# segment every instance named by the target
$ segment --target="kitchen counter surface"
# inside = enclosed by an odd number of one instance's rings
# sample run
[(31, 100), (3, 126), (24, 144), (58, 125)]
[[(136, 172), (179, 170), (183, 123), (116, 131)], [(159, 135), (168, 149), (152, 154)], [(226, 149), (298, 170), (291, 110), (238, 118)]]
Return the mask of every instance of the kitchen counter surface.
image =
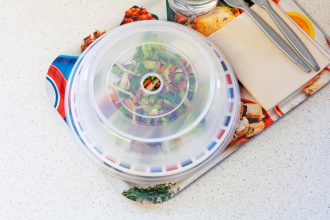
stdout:
[[(55, 56), (97, 28), (108, 29), (111, 22), (121, 17), (117, 10), (127, 8), (132, 5), (132, 1), (103, 0), (99, 1), (73, 1), (1, 0), (0, 5), (0, 28), (1, 32), (0, 71), (0, 220), (25, 219), (69, 219), (173, 219), (330, 219), (330, 89), (329, 85), (269, 129), (244, 146), (222, 163), (175, 198), (163, 204), (155, 205), (146, 205), (136, 204), (125, 199), (114, 189), (81, 152), (77, 143), (66, 126), (52, 108), (45, 93), (44, 77), (49, 65)], [(329, 36), (330, 33), (330, 0), (297, 0), (302, 7)]]

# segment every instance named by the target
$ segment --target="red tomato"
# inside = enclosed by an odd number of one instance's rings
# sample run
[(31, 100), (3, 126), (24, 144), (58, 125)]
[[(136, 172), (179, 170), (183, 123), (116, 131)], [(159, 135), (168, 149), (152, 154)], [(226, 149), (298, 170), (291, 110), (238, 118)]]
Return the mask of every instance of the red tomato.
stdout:
[(140, 16), (140, 20), (147, 20), (148, 19), (147, 15), (144, 15), (144, 14)]
[(146, 9), (144, 8), (141, 9), (141, 14), (144, 15), (148, 13)]
[(92, 36), (91, 35), (87, 36), (84, 40), (85, 41), (89, 39), (92, 39)]
[(147, 18), (149, 19), (153, 18), (153, 15), (151, 13), (147, 13)]
[(85, 43), (88, 47), (93, 41), (93, 40), (89, 38), (89, 39), (86, 40)]
[(94, 37), (95, 38), (99, 38), (102, 34), (103, 36), (103, 32), (101, 31), (96, 31), (93, 33)]
[(125, 24), (129, 22), (129, 18), (124, 18), (123, 23), (125, 23)]
[(130, 9), (128, 9), (125, 13), (126, 16), (128, 17), (132, 16), (132, 10)]
[(140, 8), (135, 8), (135, 12), (139, 14), (141, 10)]
[(140, 12), (139, 14), (136, 10), (132, 15), (133, 19), (135, 17), (139, 17), (140, 16)]
[(87, 47), (85, 43), (81, 44), (81, 50), (84, 51)]

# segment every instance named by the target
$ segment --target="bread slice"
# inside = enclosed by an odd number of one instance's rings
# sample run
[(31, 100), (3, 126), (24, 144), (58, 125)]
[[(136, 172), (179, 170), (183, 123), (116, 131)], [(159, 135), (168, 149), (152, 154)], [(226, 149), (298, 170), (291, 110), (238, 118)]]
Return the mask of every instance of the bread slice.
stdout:
[(234, 15), (231, 10), (231, 9), (225, 6), (218, 6), (215, 10), (215, 11), (210, 14), (202, 16), (198, 18), (194, 21), (194, 29), (198, 31), (206, 36), (208, 36), (215, 32), (224, 26), (236, 17)]

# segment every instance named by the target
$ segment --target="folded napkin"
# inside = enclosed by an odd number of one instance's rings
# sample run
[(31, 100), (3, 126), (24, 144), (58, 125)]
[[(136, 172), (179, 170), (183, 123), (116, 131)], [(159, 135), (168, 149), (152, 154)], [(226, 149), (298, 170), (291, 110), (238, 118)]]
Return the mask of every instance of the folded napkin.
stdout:
[[(315, 72), (307, 73), (302, 70), (283, 53), (266, 35), (248, 15), (245, 13), (238, 17), (221, 29), (209, 37), (223, 52), (231, 64), (239, 80), (243, 85), (251, 94), (267, 111), (272, 109), (291, 95), (297, 91), (301, 90), (303, 86), (315, 77), (320, 72)], [(272, 6), (297, 34), (314, 56), (322, 70), (330, 64), (330, 55), (304, 32), (285, 12), (273, 2)], [(260, 16), (277, 32), (284, 38), (284, 36), (277, 27), (265, 10), (255, 5), (251, 8)]]

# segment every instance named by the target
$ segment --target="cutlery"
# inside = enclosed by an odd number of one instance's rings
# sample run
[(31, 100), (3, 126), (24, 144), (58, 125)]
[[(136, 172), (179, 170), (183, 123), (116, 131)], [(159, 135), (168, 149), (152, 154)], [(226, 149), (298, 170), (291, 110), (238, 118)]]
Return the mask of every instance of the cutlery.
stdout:
[(296, 34), (287, 24), (275, 11), (271, 5), (268, 0), (252, 0), (254, 3), (263, 8), (267, 11), (281, 31), (287, 39), (296, 50), (302, 57), (315, 71), (319, 71), (321, 69), (320, 68), (312, 54), (310, 52), (305, 45)]
[(311, 71), (311, 69), (303, 60), (279, 35), (258, 15), (245, 4), (244, 0), (225, 0), (225, 2), (229, 5), (233, 7), (239, 8), (245, 11), (258, 25), (266, 34), (283, 52), (294, 62), (307, 73)]

